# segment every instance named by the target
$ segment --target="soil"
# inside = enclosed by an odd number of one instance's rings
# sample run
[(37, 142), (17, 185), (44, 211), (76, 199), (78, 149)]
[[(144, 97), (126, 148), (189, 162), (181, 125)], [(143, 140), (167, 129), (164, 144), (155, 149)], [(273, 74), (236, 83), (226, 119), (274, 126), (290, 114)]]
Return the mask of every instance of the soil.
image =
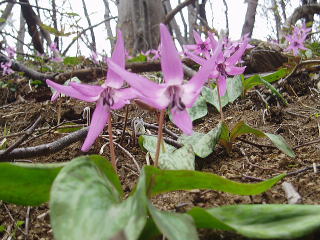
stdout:
[[(285, 106), (274, 97), (264, 88), (258, 88), (248, 92), (246, 96), (238, 99), (224, 108), (224, 116), (229, 127), (233, 126), (241, 119), (251, 126), (266, 132), (280, 134), (295, 150), (296, 158), (290, 158), (276, 149), (270, 148), (260, 148), (238, 140), (234, 145), (232, 152), (228, 155), (221, 146), (217, 146), (216, 151), (205, 159), (197, 159), (196, 170), (214, 173), (239, 182), (251, 182), (270, 178), (281, 173), (296, 171), (320, 162), (320, 143), (311, 143), (320, 137), (320, 91), (316, 86), (317, 80), (311, 80), (305, 72), (296, 75), (290, 79), (291, 91), (282, 92), (289, 104)], [(64, 97), (55, 103), (50, 102), (51, 93), (49, 89), (44, 86), (30, 89), (26, 80), (21, 80), (16, 92), (6, 89), (0, 89), (0, 137), (7, 131), (6, 135), (20, 132), (31, 126), (40, 114), (43, 120), (30, 138), (19, 147), (27, 147), (52, 142), (66, 135), (55, 130), (47, 131), (62, 122), (85, 125), (86, 121), (83, 117), (83, 109), (89, 105), (92, 113), (95, 106)], [(254, 196), (240, 196), (214, 191), (178, 191), (158, 196), (153, 199), (153, 203), (159, 208), (170, 211), (184, 212), (195, 206), (208, 208), (232, 204), (248, 204), (275, 203), (286, 204), (288, 200), (280, 184), (278, 184), (270, 190), (262, 194)], [(1, 202), (0, 207), (0, 225), (4, 226), (6, 230), (0, 234), (0, 239), (53, 239), (50, 223), (49, 210), (47, 204), (37, 207), (23, 207)], [(320, 204), (320, 179), (318, 174), (310, 170), (286, 178), (285, 181), (290, 182), (301, 196), (304, 204)], [(146, 153), (141, 150), (133, 136), (130, 121), (136, 117), (142, 117), (144, 122), (157, 124), (156, 114), (142, 109), (137, 104), (133, 104), (128, 107), (129, 111), (129, 124), (121, 145), (133, 155), (141, 168), (146, 162)], [(131, 158), (117, 146), (117, 167), (125, 192), (129, 193), (133, 188), (138, 177), (136, 168)], [(80, 150), (82, 142), (77, 142), (54, 154), (23, 160), (41, 163), (69, 161), (73, 158), (82, 154)], [(194, 122), (195, 131), (206, 133), (218, 124), (221, 115), (210, 105), (208, 116)], [(204, 240), (215, 239), (247, 239), (234, 233), (218, 231), (199, 230), (200, 238)], [(118, 142), (121, 137), (125, 110), (113, 113), (114, 133)], [(108, 157), (109, 153), (108, 147), (104, 146), (106, 139), (103, 134), (95, 143), (89, 153), (98, 153), (103, 148), (102, 155)], [(247, 134), (244, 138), (249, 142), (264, 145), (270, 145), (267, 139), (259, 139)], [(264, 103), (255, 90), (259, 90), (268, 101), (270, 108), (266, 108)], [(15, 143), (22, 135), (7, 137), (9, 145)], [(167, 120), (166, 127), (176, 133), (182, 133)], [(320, 233), (314, 233), (302, 239), (320, 239)], [(302, 74), (304, 84), (300, 84)], [(151, 133), (156, 134), (154, 130), (150, 129)], [(45, 127), (47, 130), (38, 130)], [(19, 227), (19, 221), (23, 221)]]

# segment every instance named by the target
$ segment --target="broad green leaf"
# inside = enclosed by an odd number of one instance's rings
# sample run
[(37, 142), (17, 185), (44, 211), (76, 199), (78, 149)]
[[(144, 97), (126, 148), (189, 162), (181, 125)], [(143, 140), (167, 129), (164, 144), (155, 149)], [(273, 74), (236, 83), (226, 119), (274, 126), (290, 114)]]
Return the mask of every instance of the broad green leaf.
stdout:
[(72, 66), (80, 64), (83, 60), (83, 57), (66, 57), (63, 59), (63, 63), (66, 65), (72, 65)]
[(219, 143), (223, 146), (224, 146), (227, 152), (230, 153), (232, 150), (232, 142), (230, 140), (230, 131), (227, 125), (223, 122), (221, 124), (221, 130), (220, 139)]
[(242, 84), (243, 75), (238, 75), (232, 78), (228, 78), (227, 81), (227, 86), (228, 102), (231, 103), (235, 101), (243, 92), (243, 82)]
[[(208, 103), (212, 104), (219, 112), (220, 110), (219, 104), (218, 97), (217, 87), (216, 87), (213, 89), (207, 87), (203, 87), (202, 91), (202, 95)], [(228, 103), (228, 99), (227, 92), (225, 95), (221, 97), (221, 103), (222, 107), (226, 106)]]
[(232, 229), (237, 232), (249, 238), (270, 239), (291, 239), (301, 237), (320, 228), (320, 206), (314, 205), (297, 205), (263, 204), (261, 205), (236, 205), (219, 207), (206, 210), (198, 208), (192, 209), (189, 213), (194, 219), (197, 226), (198, 227), (228, 230)]
[[(112, 169), (111, 164), (101, 157), (97, 156), (85, 156), (73, 160), (65, 166), (57, 177), (52, 186), (50, 203), (51, 215), (51, 223), (56, 240), (65, 240), (88, 239), (92, 240), (111, 239), (116, 236), (123, 235), (129, 240), (139, 239), (138, 238), (145, 225), (147, 216), (146, 201), (146, 195), (143, 189), (138, 188), (137, 192), (121, 203), (121, 195), (114, 184), (116, 175)], [(100, 167), (106, 166), (111, 171), (106, 171)]]
[(18, 205), (33, 206), (37, 206), (49, 200), (49, 195), (51, 186), (54, 180), (64, 165), (65, 164), (38, 164), (4, 163), (0, 163), (0, 200), (2, 200), (9, 203), (13, 203)]
[(1, 18), (0, 16), (0, 23), (6, 22), (6, 19), (5, 18)]
[(180, 240), (184, 239), (193, 240), (197, 240), (198, 238), (197, 231), (194, 223), (192, 217), (186, 214), (182, 214), (170, 212), (161, 211), (156, 208), (149, 202), (148, 207), (150, 214), (158, 228), (162, 232), (164, 236), (170, 240)]
[(69, 133), (77, 131), (81, 129), (82, 128), (84, 127), (78, 126), (74, 126), (74, 123), (64, 123), (66, 124), (62, 124), (56, 131), (56, 132), (61, 133)]
[(231, 130), (230, 137), (230, 141), (232, 142), (238, 137), (245, 134), (253, 134), (258, 137), (265, 137), (265, 134), (261, 131), (253, 128), (248, 125), (242, 121), (241, 121), (236, 124), (236, 126)]
[(277, 148), (289, 156), (294, 158), (295, 157), (295, 153), (294, 152), (281, 135), (277, 135), (269, 133), (265, 133), (265, 134), (273, 143)]
[(192, 136), (183, 135), (177, 140), (183, 144), (190, 144), (192, 147), (196, 155), (202, 158), (204, 158), (208, 156), (213, 152), (218, 141), (219, 141), (221, 132), (222, 124), (219, 124), (218, 126), (206, 134), (200, 133), (195, 132)]
[[(139, 144), (142, 149), (151, 153), (151, 154), (155, 154), (156, 150), (157, 142), (157, 137), (144, 135), (140, 135), (138, 140)], [(164, 148), (165, 149), (161, 148), (162, 151), (171, 153), (172, 152), (177, 149), (171, 145), (168, 144), (164, 142)]]
[(208, 111), (206, 101), (204, 97), (200, 96), (192, 108), (188, 109), (188, 112), (192, 120), (193, 121), (201, 118), (207, 115), (208, 113)]
[(203, 172), (186, 170), (163, 170), (150, 166), (145, 166), (143, 171), (146, 176), (146, 182), (148, 185), (147, 187), (149, 195), (156, 195), (161, 193), (179, 190), (206, 189), (221, 191), (235, 194), (244, 195), (254, 195), (259, 194), (269, 189), (286, 175), (284, 174), (279, 175), (271, 179), (262, 182), (256, 183), (241, 183), (229, 180), (215, 174)]
[[(195, 170), (195, 156), (192, 147), (188, 144), (178, 149), (168, 144), (164, 143), (164, 151), (162, 147), (161, 147), (159, 159), (159, 167), (162, 169), (166, 169), (177, 170), (181, 169), (190, 170)], [(157, 141), (157, 137), (141, 135), (139, 138), (139, 144), (145, 149), (150, 152), (152, 158), (154, 159), (156, 150)]]

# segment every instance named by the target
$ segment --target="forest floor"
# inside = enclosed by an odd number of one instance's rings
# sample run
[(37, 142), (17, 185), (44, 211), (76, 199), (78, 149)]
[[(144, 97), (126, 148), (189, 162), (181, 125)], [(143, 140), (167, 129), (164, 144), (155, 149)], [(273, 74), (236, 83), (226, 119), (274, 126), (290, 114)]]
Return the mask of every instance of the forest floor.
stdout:
[[(320, 138), (320, 94), (316, 87), (317, 80), (312, 80), (308, 78), (303, 86), (293, 84), (291, 92), (284, 92), (284, 96), (288, 102), (288, 106), (283, 106), (273, 97), (268, 100), (270, 105), (268, 109), (255, 90), (249, 91), (246, 96), (238, 99), (224, 108), (224, 114), (229, 127), (233, 126), (241, 119), (251, 126), (265, 132), (280, 134), (293, 148), (296, 154), (296, 158), (291, 158), (273, 148), (255, 146), (249, 143), (264, 145), (271, 145), (267, 139), (256, 138), (250, 135), (244, 137), (248, 143), (237, 140), (230, 155), (219, 145), (213, 153), (205, 159), (196, 159), (196, 169), (201, 171), (214, 173), (235, 181), (244, 182), (253, 182), (270, 178), (281, 173), (292, 172), (320, 163), (320, 143), (312, 143)], [(86, 121), (82, 117), (83, 110), (88, 104), (67, 98), (60, 99), (58, 103), (50, 102), (51, 92), (47, 87), (29, 88), (26, 79), (19, 82), (20, 90), (13, 92), (6, 88), (0, 90), (0, 136), (21, 132), (31, 126), (40, 114), (42, 118), (41, 123), (30, 138), (19, 147), (36, 146), (57, 140), (67, 134), (58, 132), (54, 127), (58, 125), (58, 119), (60, 114), (60, 122), (86, 125)], [(239, 196), (210, 190), (180, 191), (160, 195), (153, 199), (154, 204), (159, 208), (169, 211), (183, 212), (195, 206), (207, 208), (233, 204), (251, 204), (274, 203), (287, 204), (288, 200), (280, 182), (271, 189), (262, 194), (254, 196)], [(0, 227), (4, 229), (0, 233), (0, 239), (53, 239), (53, 235), (50, 225), (49, 209), (47, 204), (37, 207), (22, 207), (0, 201)], [(311, 169), (285, 178), (284, 181), (292, 183), (296, 190), (301, 196), (303, 204), (320, 204), (320, 176)], [(147, 123), (157, 124), (155, 114), (141, 109), (133, 103), (129, 108), (129, 123), (122, 145), (136, 160), (141, 168), (146, 162), (146, 154), (139, 146), (133, 136), (130, 122), (136, 117), (140, 117)], [(117, 167), (125, 192), (129, 193), (133, 188), (138, 177), (138, 172), (134, 163), (127, 153), (120, 148), (116, 146)], [(83, 141), (79, 141), (56, 153), (23, 160), (37, 163), (64, 162), (83, 154), (80, 150)], [(214, 107), (210, 105), (208, 114), (203, 118), (194, 122), (195, 131), (206, 133), (219, 123), (220, 115)], [(209, 231), (199, 230), (201, 239), (205, 240), (214, 239), (247, 239), (234, 233), (219, 231)], [(123, 109), (113, 114), (114, 132), (117, 142), (121, 135), (125, 113)], [(109, 157), (109, 150), (103, 135), (95, 143), (89, 154), (97, 154), (103, 149), (102, 156)], [(178, 134), (182, 133), (167, 120), (165, 127)], [(22, 135), (7, 137), (9, 145), (17, 141)], [(320, 233), (314, 233), (302, 239), (320, 239)], [(302, 75), (297, 74), (294, 79), (298, 82)], [(265, 89), (259, 88), (260, 91), (270, 95)], [(150, 129), (152, 134), (156, 134), (155, 130)], [(92, 110), (95, 106), (89, 104)]]

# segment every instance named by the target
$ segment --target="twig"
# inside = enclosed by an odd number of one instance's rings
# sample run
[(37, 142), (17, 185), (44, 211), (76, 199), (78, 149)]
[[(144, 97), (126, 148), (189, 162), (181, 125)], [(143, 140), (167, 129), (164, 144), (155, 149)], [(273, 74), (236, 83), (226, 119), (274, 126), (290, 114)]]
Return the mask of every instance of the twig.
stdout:
[(276, 149), (276, 147), (274, 146), (269, 145), (265, 145), (254, 143), (248, 140), (238, 137), (236, 139), (242, 142), (246, 143), (255, 147), (263, 151), (263, 148)]
[[(15, 159), (29, 158), (38, 156), (42, 156), (50, 154), (57, 152), (70, 145), (76, 142), (85, 138), (88, 132), (89, 128), (90, 127), (86, 127), (61, 138), (58, 140), (50, 143), (39, 145), (34, 147), (22, 148), (17, 148), (5, 156), (5, 158), (0, 158), (0, 162), (6, 162)], [(0, 150), (0, 157), (4, 151), (3, 149), (1, 152)]]
[(137, 169), (140, 175), (141, 171), (140, 167), (139, 165), (135, 159), (132, 154), (119, 144), (115, 142), (114, 143), (115, 145), (120, 148), (123, 152), (127, 154), (128, 157), (132, 159), (133, 163), (135, 164)]
[(0, 154), (0, 158), (6, 156), (4, 155), (8, 155), (11, 152), (27, 139), (33, 132), (34, 130), (40, 122), (41, 118), (41, 116), (40, 115), (30, 128), (26, 130), (24, 135), (16, 142), (9, 147), (1, 153)]
[(317, 140), (312, 141), (302, 144), (298, 145), (294, 147), (293, 146), (293, 150), (306, 146), (313, 145), (311, 144), (319, 143), (320, 141), (320, 139), (315, 139)]
[(13, 223), (16, 229), (17, 228), (23, 235), (27, 235), (26, 234), (18, 225), (17, 227), (17, 224), (10, 211), (6, 205), (7, 204), (3, 204), (4, 207), (7, 212), (9, 217)]
[(29, 239), (28, 238), (29, 231), (30, 215), (30, 211), (31, 207), (29, 205), (27, 208), (25, 223), (25, 240)]
[(187, 0), (183, 2), (179, 4), (179, 5), (166, 15), (165, 20), (162, 22), (167, 25), (167, 24), (171, 23), (170, 22), (179, 11), (183, 8), (189, 5), (194, 2), (196, 1), (194, 0)]
[(122, 133), (121, 135), (119, 144), (121, 145), (123, 141), (125, 134), (126, 129), (128, 120), (129, 107), (127, 104), (125, 110), (125, 115), (123, 127)]
[[(163, 132), (169, 135), (174, 139), (175, 139), (175, 140), (179, 138), (179, 136), (173, 132), (168, 129), (164, 127), (163, 128)], [(143, 123), (146, 128), (157, 130), (158, 130), (159, 127), (155, 125), (144, 122)]]
[(250, 160), (242, 147), (241, 149), (240, 147), (240, 151), (245, 158), (247, 162), (250, 166), (256, 167), (264, 170), (274, 170), (270, 168), (265, 168), (250, 162)]

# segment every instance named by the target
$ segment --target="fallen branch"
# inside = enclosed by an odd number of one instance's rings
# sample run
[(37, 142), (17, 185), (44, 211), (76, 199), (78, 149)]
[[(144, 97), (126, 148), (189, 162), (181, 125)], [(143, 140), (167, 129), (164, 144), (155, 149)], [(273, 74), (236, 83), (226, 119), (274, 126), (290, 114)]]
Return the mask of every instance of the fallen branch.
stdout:
[[(57, 152), (70, 145), (85, 138), (88, 132), (89, 128), (90, 127), (86, 127), (61, 138), (60, 139), (50, 143), (40, 145), (33, 147), (21, 148), (17, 148), (0, 159), (0, 162), (6, 162), (11, 161), (14, 159), (19, 159), (28, 158), (47, 155)], [(6, 150), (1, 150), (3, 151), (0, 151), (0, 157), (5, 151)]]
[(4, 157), (14, 150), (16, 148), (22, 143), (33, 133), (35, 129), (38, 125), (40, 123), (41, 117), (40, 115), (34, 123), (33, 123), (31, 127), (26, 130), (24, 134), (20, 139), (5, 150), (1, 153), (0, 154), (0, 158)]

